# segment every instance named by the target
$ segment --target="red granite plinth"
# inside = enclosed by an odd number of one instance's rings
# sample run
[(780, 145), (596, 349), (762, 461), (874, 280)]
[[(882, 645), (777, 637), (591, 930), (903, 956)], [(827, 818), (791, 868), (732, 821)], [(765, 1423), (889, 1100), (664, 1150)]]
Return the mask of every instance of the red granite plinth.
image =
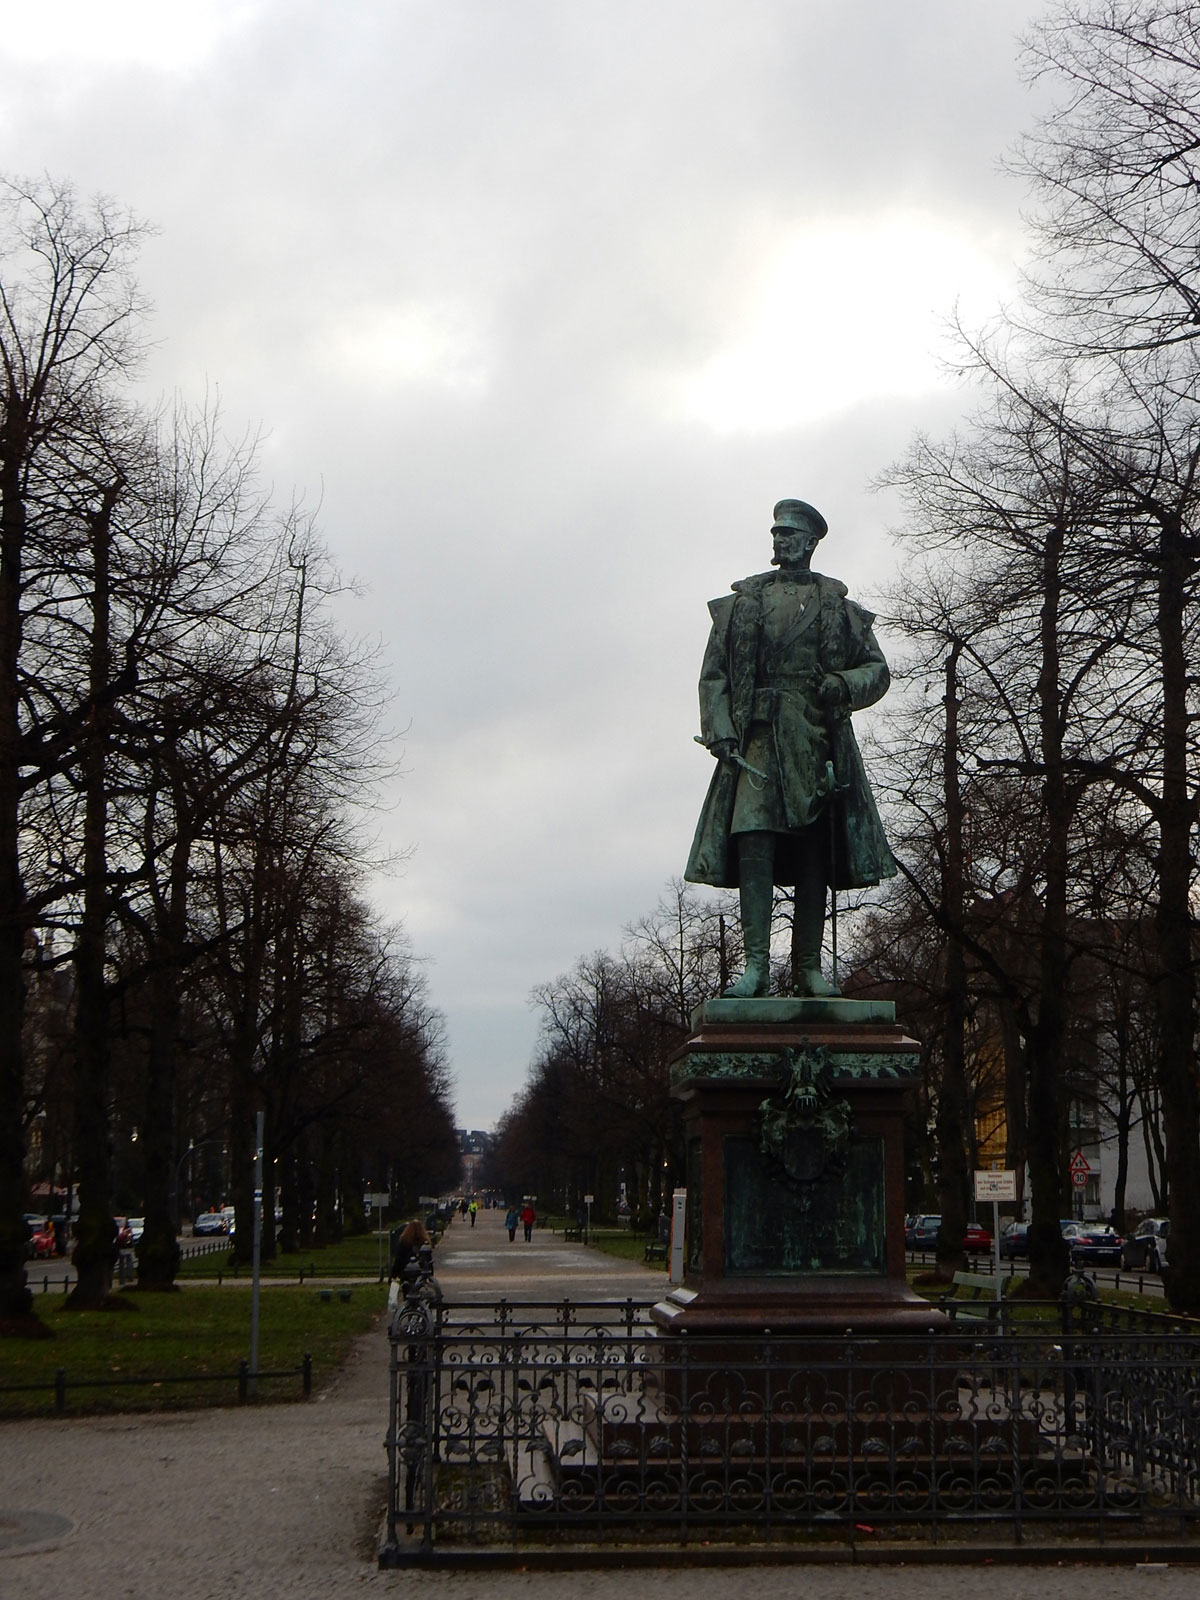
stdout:
[[(694, 1016), (694, 1033), (672, 1059), (672, 1094), (682, 1101), (688, 1153), (688, 1228), (685, 1279), (652, 1312), (664, 1333), (821, 1335), (828, 1339), (879, 1338), (946, 1327), (949, 1319), (910, 1290), (905, 1275), (903, 1156), (903, 1115), (919, 1069), (919, 1045), (896, 1025), (891, 1005), (833, 1000), (719, 1000), (706, 1003)], [(790, 1084), (792, 1111), (777, 1117)]]

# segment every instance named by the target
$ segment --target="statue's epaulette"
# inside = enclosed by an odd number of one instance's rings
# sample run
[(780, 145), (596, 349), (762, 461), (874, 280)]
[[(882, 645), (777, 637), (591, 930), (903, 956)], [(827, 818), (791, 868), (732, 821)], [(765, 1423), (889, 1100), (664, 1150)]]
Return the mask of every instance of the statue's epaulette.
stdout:
[(823, 574), (814, 572), (812, 575), (823, 589), (831, 591), (840, 598), (845, 598), (848, 594), (848, 587), (841, 581)]
[(743, 579), (734, 581), (731, 585), (731, 590), (735, 593), (741, 593), (752, 591), (755, 587), (760, 587), (773, 580), (775, 576), (774, 572), (769, 572), (752, 575)]

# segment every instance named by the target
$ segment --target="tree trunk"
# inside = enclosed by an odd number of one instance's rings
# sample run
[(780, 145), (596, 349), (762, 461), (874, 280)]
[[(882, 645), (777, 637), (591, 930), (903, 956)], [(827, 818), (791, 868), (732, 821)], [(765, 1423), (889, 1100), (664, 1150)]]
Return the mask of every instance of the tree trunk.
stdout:
[(29, 1315), (33, 1301), (26, 1284), (26, 1248), (23, 1116), (24, 1106), (24, 1071), (23, 1062), (25, 898), (20, 865), (20, 779), (21, 765), (18, 666), (22, 631), (21, 588), (26, 518), (21, 492), (20, 464), (24, 454), (24, 424), (14, 397), (7, 393), (0, 453), (0, 1319)]
[(1045, 1297), (1058, 1297), (1070, 1262), (1061, 1229), (1066, 1187), (1066, 1162), (1061, 1130), (1064, 1124), (1061, 1081), (1068, 1010), (1067, 912), (1068, 844), (1074, 805), (1066, 785), (1063, 763), (1059, 637), (1064, 529), (1056, 520), (1047, 530), (1042, 555), (1043, 599), (1040, 615), (1040, 662), (1037, 689), (1041, 751), (1044, 768), (1043, 810), (1045, 833), (1043, 857), (1043, 901), (1040, 934), (1037, 1015), (1028, 1036), (1029, 1115), (1028, 1120), (1029, 1161), (1032, 1205), (1029, 1235), (1031, 1290)]
[(964, 1241), (967, 1219), (968, 1173), (967, 1169), (968, 1107), (965, 1040), (967, 1008), (965, 956), (962, 941), (965, 875), (958, 714), (959, 707), (957, 673), (962, 644), (955, 640), (945, 661), (945, 742), (943, 756), (943, 796), (945, 815), (945, 858), (942, 879), (942, 918), (946, 933), (945, 1022), (942, 1077), (938, 1097), (936, 1127), (940, 1224), (936, 1248), (936, 1275), (948, 1282), (965, 1263)]
[(84, 791), (83, 907), (77, 936), (75, 956), (76, 997), (74, 1047), (76, 1070), (76, 1154), (80, 1207), (73, 1260), (78, 1278), (68, 1302), (79, 1309), (103, 1304), (110, 1292), (116, 1255), (112, 1207), (112, 1157), (109, 1098), (110, 1088), (109, 998), (105, 979), (109, 898), (107, 859), (107, 755), (111, 713), (105, 705), (111, 674), (109, 561), (111, 516), (118, 490), (108, 490), (92, 529), (94, 583), (89, 664), (89, 713), (83, 737), (82, 767)]
[(173, 810), (178, 835), (172, 852), (165, 904), (160, 906), (157, 945), (150, 982), (151, 1019), (147, 1066), (145, 1125), (143, 1131), (145, 1170), (145, 1228), (137, 1247), (138, 1285), (144, 1288), (166, 1288), (173, 1285), (181, 1257), (176, 1235), (180, 1218), (176, 1192), (175, 1109), (176, 1067), (181, 1006), (180, 989), (186, 928), (190, 842), (185, 810), (177, 791)]
[(1163, 1282), (1171, 1304), (1176, 1310), (1200, 1311), (1200, 1098), (1197, 1091), (1195, 1034), (1196, 1018), (1193, 937), (1194, 917), (1191, 901), (1193, 864), (1191, 849), (1196, 809), (1188, 785), (1189, 712), (1185, 606), (1193, 565), (1183, 549), (1179, 525), (1164, 525), (1158, 579), (1158, 622), (1162, 675), (1162, 787), (1159, 823), (1159, 900), (1155, 926), (1158, 958), (1156, 993), (1159, 1034), (1158, 1076), (1161, 1089), (1172, 1248)]

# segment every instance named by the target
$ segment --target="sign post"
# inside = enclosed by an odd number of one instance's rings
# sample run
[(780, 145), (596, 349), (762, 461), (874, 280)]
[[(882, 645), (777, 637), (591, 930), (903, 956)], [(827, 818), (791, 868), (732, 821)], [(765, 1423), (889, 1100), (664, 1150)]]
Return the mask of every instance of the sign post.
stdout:
[(368, 1209), (375, 1208), (377, 1212), (378, 1263), (378, 1280), (381, 1284), (384, 1280), (383, 1241), (383, 1210), (390, 1202), (390, 1193), (385, 1191), (369, 1192), (366, 1197)]
[(584, 1244), (590, 1243), (590, 1225), (591, 1209), (594, 1199), (594, 1194), (588, 1193), (583, 1196), (586, 1210), (585, 1231)]
[(264, 1179), (264, 1111), (256, 1112), (255, 1137), (256, 1141), (254, 1202), (252, 1236), (252, 1288), (250, 1344), (250, 1376), (249, 1393), (252, 1398), (257, 1397), (257, 1384), (260, 1312), (261, 1250)]
[[(1077, 1149), (1071, 1158), (1069, 1165), (1069, 1173), (1072, 1186), (1077, 1191), (1084, 1190), (1092, 1170), (1089, 1163), (1081, 1150)], [(1082, 1218), (1082, 1194), (1080, 1194), (1079, 1214)]]
[(684, 1260), (687, 1190), (682, 1188), (678, 1188), (673, 1191), (669, 1256), (669, 1282), (673, 1285), (682, 1284), (684, 1275)]
[(977, 1202), (990, 1200), (992, 1204), (993, 1220), (993, 1267), (996, 1299), (1002, 1298), (1002, 1285), (1000, 1275), (999, 1233), (999, 1202), (1004, 1201), (1016, 1201), (1016, 1170), (999, 1170), (985, 1171), (977, 1170), (974, 1175), (975, 1198)]

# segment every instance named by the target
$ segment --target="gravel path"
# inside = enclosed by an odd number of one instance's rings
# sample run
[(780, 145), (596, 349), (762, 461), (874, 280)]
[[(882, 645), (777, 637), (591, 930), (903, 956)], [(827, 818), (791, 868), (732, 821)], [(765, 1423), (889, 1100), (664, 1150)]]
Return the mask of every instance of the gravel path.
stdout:
[[(358, 1343), (350, 1361), (328, 1390), (307, 1403), (165, 1415), (0, 1424), (0, 1600), (224, 1600), (228, 1597), (289, 1600), (403, 1592), (428, 1600), (627, 1600), (631, 1580), (644, 1600), (666, 1600), (684, 1585), (695, 1600), (727, 1600), (753, 1585), (755, 1600), (848, 1600), (959, 1600), (964, 1576), (953, 1568), (772, 1568), (672, 1571), (468, 1574), (378, 1571), (374, 1557), (386, 1494), (387, 1342), (382, 1323)], [(650, 1297), (663, 1287), (662, 1273), (624, 1264), (542, 1234), (510, 1245), (498, 1212), (480, 1212), (476, 1229), (456, 1222), (437, 1250), (437, 1273), (449, 1297), (601, 1298)], [(1075, 1576), (1093, 1600), (1133, 1595), (1178, 1600), (1195, 1593), (1194, 1569), (1086, 1569)], [(1060, 1600), (1066, 1575), (1060, 1570), (1003, 1568), (988, 1571), (987, 1600)]]

